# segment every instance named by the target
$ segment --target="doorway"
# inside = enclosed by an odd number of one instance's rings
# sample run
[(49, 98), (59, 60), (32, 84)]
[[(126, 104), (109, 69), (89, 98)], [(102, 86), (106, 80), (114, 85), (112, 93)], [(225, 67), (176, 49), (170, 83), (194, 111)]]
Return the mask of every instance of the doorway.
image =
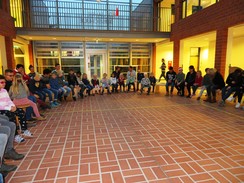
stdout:
[(105, 54), (99, 53), (88, 53), (87, 56), (87, 70), (86, 68), (87, 72), (88, 78), (92, 78), (95, 73), (99, 79), (101, 79), (104, 72), (106, 72), (104, 61), (105, 59)]

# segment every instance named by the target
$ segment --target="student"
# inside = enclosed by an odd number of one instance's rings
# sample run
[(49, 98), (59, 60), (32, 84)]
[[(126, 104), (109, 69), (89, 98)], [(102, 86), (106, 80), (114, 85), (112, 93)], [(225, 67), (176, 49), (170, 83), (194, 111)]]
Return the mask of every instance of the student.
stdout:
[(93, 94), (91, 95), (95, 96), (95, 91), (93, 90), (93, 86), (91, 85), (89, 79), (88, 81), (87, 74), (85, 73), (83, 73), (82, 77), (82, 81), (85, 85), (87, 89), (88, 95), (89, 95)]
[[(234, 93), (233, 97), (228, 97), (230, 98), (229, 101), (231, 101), (236, 97), (238, 97), (238, 101), (235, 106), (236, 110), (238, 108), (240, 108), (243, 95), (244, 91), (244, 70), (242, 70), (240, 84), (237, 86), (235, 94)], [(244, 110), (244, 105), (243, 108)]]
[[(10, 98), (8, 93), (4, 88), (5, 84), (5, 80), (4, 76), (0, 75), (0, 114), (3, 115), (7, 116), (9, 119), (17, 124), (16, 119), (16, 114), (18, 117), (20, 122), (23, 135), (27, 137), (32, 137), (33, 135), (27, 128), (26, 120), (25, 117), (25, 113), (21, 110), (17, 109), (15, 104), (14, 104)], [(20, 143), (25, 141), (25, 139), (20, 136), (16, 129), (15, 134), (15, 142)], [(23, 76), (19, 75), (20, 78)], [(11, 85), (10, 92), (12, 87)]]
[(72, 89), (72, 94), (74, 102), (75, 101), (77, 100), (79, 90), (80, 90), (78, 81), (77, 80), (76, 76), (73, 69), (71, 69), (70, 68), (69, 73), (67, 77), (69, 87)]
[(35, 74), (34, 78), (29, 81), (29, 90), (33, 95), (37, 95), (39, 98), (40, 99), (44, 102), (45, 102), (46, 98), (46, 94), (43, 92), (40, 81), (41, 80), (41, 76), (39, 74)]
[(189, 66), (189, 71), (186, 76), (185, 83), (186, 88), (187, 86), (188, 93), (187, 98), (191, 98), (191, 88), (193, 85), (195, 81), (196, 75), (195, 69), (193, 65)]
[(192, 97), (193, 95), (194, 97), (197, 89), (197, 88), (202, 86), (202, 80), (203, 80), (201, 71), (197, 71), (196, 74), (196, 76), (194, 84), (192, 85), (193, 93), (191, 96)]
[(14, 99), (13, 100), (13, 102), (17, 107), (23, 105), (28, 105), (32, 107), (37, 120), (45, 120), (45, 118), (41, 117), (41, 116), (38, 109), (36, 104), (27, 98), (29, 94), (29, 90), (27, 86), (23, 80), (21, 75), (17, 73), (14, 78), (12, 86), (10, 87), (9, 94), (10, 98)]
[(21, 74), (23, 79), (26, 83), (27, 84), (29, 83), (27, 82), (31, 79), (30, 78), (25, 72), (24, 69), (24, 65), (20, 64), (18, 64), (17, 63), (16, 68), (14, 71), (14, 75), (16, 75), (16, 73), (17, 73)]
[(166, 67), (165, 60), (163, 57), (162, 62), (162, 64), (160, 68), (161, 70), (161, 74), (159, 78), (158, 82), (160, 82), (162, 77), (164, 77), (165, 81), (166, 79), (165, 75)]
[(56, 73), (51, 73), (51, 76), (49, 80), (51, 89), (57, 90), (58, 92), (58, 98), (61, 102), (62, 101), (62, 97), (64, 94), (64, 93), (59, 84), (59, 81), (57, 77)]
[(36, 74), (34, 70), (34, 66), (30, 65), (29, 67), (30, 73), (28, 75), (30, 79), (34, 79), (34, 78)]
[(148, 88), (147, 95), (151, 94), (150, 93), (151, 87), (150, 81), (148, 77), (148, 75), (149, 74), (145, 73), (144, 76), (141, 81), (141, 88), (140, 92), (141, 90), (140, 94), (142, 94), (144, 88)]
[(107, 74), (105, 73), (104, 72), (103, 77), (101, 81), (102, 87), (102, 91), (101, 95), (103, 95), (104, 91), (104, 89), (107, 89), (109, 95), (110, 93), (111, 95), (110, 89), (109, 80), (107, 78)]
[(207, 86), (207, 93), (208, 97), (206, 101), (205, 99), (204, 101), (212, 103), (216, 103), (217, 102), (216, 97), (216, 92), (218, 89), (223, 90), (221, 89), (225, 87), (225, 83), (222, 75), (215, 69), (209, 69), (209, 74), (212, 81), (212, 86), (211, 84), (208, 88)]
[(120, 67), (118, 66), (116, 66), (115, 71), (114, 70), (112, 74), (114, 74), (114, 76), (118, 79), (119, 79), (120, 73)]
[(85, 95), (86, 97), (86, 86), (82, 81), (82, 76), (80, 71), (79, 70), (76, 74), (77, 80), (79, 84), (80, 89), (80, 93), (79, 93), (82, 99)]
[(109, 82), (112, 87), (112, 93), (116, 92), (117, 94), (118, 90), (118, 81), (114, 74), (112, 74), (110, 78)]
[(176, 72), (174, 71), (172, 65), (171, 67), (170, 65), (169, 70), (166, 74), (166, 96), (169, 96), (169, 86), (171, 86), (170, 95), (171, 96), (173, 96), (174, 85), (175, 83)]
[(125, 90), (125, 78), (123, 73), (120, 73), (119, 80), (118, 78), (118, 83), (120, 87), (120, 92), (122, 92), (122, 86), (123, 88), (123, 93)]
[[(51, 89), (50, 82), (50, 75), (51, 71), (48, 69), (44, 69), (43, 71), (43, 75), (41, 79), (41, 83), (42, 89), (43, 92), (48, 95), (51, 108), (53, 108), (59, 106), (59, 103), (57, 102), (58, 98), (58, 91), (54, 89)], [(54, 94), (54, 100), (52, 95), (52, 94)]]
[(227, 78), (226, 82), (227, 86), (223, 87), (222, 90), (222, 99), (219, 103), (220, 108), (221, 107), (225, 105), (225, 100), (234, 92), (235, 92), (238, 87), (241, 86), (242, 78), (241, 79), (241, 74), (242, 70), (240, 69), (236, 69), (232, 74), (231, 72)]
[(129, 68), (129, 71), (127, 73), (127, 77), (126, 84), (128, 87), (128, 92), (129, 92), (131, 88), (131, 84), (133, 86), (134, 92), (136, 91), (135, 88), (135, 82), (136, 74), (135, 69), (134, 71), (131, 65)]
[(99, 79), (98, 79), (96, 74), (94, 74), (92, 80), (91, 78), (91, 82), (94, 88), (95, 92), (98, 92), (100, 95), (100, 88)]
[(138, 70), (137, 77), (137, 92), (139, 89), (139, 85), (141, 82), (142, 78), (144, 78), (144, 74), (140, 72), (142, 71)]
[(62, 96), (66, 102), (66, 100), (72, 90), (71, 88), (67, 86), (65, 80), (63, 80), (63, 72), (61, 71), (57, 71), (57, 76), (58, 84), (60, 88), (61, 89), (63, 94), (62, 95), (60, 98), (62, 101)]
[(177, 76), (176, 74), (175, 82), (175, 86), (178, 91), (177, 94), (178, 95), (183, 97), (184, 95), (184, 93), (185, 89), (184, 91), (185, 85), (185, 74), (183, 72), (183, 68), (179, 67), (178, 72)]
[(150, 83), (153, 89), (153, 94), (154, 92), (154, 91), (156, 83), (156, 79), (153, 73), (150, 73), (150, 78), (149, 76)]
[(206, 68), (205, 71), (206, 73), (203, 78), (202, 83), (201, 91), (199, 92), (199, 96), (198, 94), (197, 100), (200, 100), (201, 97), (204, 91), (204, 90), (208, 90), (206, 89), (212, 85), (212, 81), (209, 74), (209, 68)]

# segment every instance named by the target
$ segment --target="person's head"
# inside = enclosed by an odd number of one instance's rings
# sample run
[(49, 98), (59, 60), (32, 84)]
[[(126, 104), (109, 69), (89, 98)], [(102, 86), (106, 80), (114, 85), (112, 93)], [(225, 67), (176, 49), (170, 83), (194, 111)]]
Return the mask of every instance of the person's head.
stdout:
[(103, 78), (106, 78), (107, 76), (107, 74), (105, 72), (103, 75)]
[(113, 79), (115, 77), (114, 73), (112, 73), (111, 76)]
[(164, 57), (163, 59), (162, 57), (162, 63), (166, 62), (165, 61)]
[(120, 67), (118, 65), (116, 68), (117, 71), (120, 71)]
[(33, 73), (34, 71), (34, 67), (35, 66), (31, 65), (29, 67), (30, 72)]
[(40, 81), (41, 79), (41, 78), (40, 74), (37, 73), (34, 77), (35, 82), (36, 81)]
[(121, 72), (119, 77), (121, 78), (124, 78), (123, 72), (122, 74)]
[(28, 90), (28, 88), (23, 79), (21, 74), (17, 73), (16, 74), (14, 77), (12, 85), (11, 90), (14, 94), (18, 94), (19, 92), (19, 85), (22, 84), (27, 92)]
[(1, 89), (5, 88), (6, 80), (5, 82), (5, 77), (2, 75), (0, 75), (0, 89)]
[(13, 81), (13, 79), (14, 75), (13, 70), (9, 69), (6, 69), (5, 72), (5, 77), (6, 81)]
[(132, 66), (130, 66), (129, 69), (130, 73), (133, 69)]
[(63, 77), (63, 73), (60, 69), (58, 72), (57, 70), (57, 77), (61, 77), (59, 78)]
[(57, 77), (56, 73), (51, 73), (51, 78), (56, 79)]
[(189, 70), (191, 73), (195, 71), (193, 70), (195, 70), (193, 65), (191, 65), (190, 67), (189, 65)]
[(83, 73), (82, 77), (83, 79), (87, 79), (87, 74), (85, 73)]
[(58, 70), (60, 70), (60, 64), (58, 63), (55, 64), (55, 69)]
[(169, 72), (172, 73), (173, 71), (173, 67), (171, 65), (169, 68)]
[(178, 68), (178, 73), (182, 73), (183, 72), (183, 68), (181, 67)]
[(49, 69), (45, 69), (43, 70), (43, 74), (45, 77), (49, 77), (51, 72), (51, 70)]
[(206, 74), (209, 74), (209, 68), (206, 68), (205, 71)]
[(141, 73), (140, 69), (139, 71), (138, 69), (138, 73)]
[(210, 76), (214, 76), (216, 72), (217, 71), (213, 68), (209, 69), (209, 74)]
[(197, 71), (196, 75), (198, 76), (196, 77), (201, 77), (202, 76), (202, 72), (200, 71), (201, 70)]
[(74, 74), (74, 70), (72, 69), (70, 69), (69, 72), (70, 75), (73, 75)]
[(148, 74), (146, 73), (144, 73), (144, 78), (148, 78)]
[(82, 72), (78, 71), (76, 72), (76, 76), (80, 78), (81, 77), (81, 73)]
[(95, 73), (93, 76), (94, 81), (95, 80), (97, 80), (97, 75)]
[(24, 65), (20, 64), (17, 64), (16, 66), (16, 70), (21, 73), (24, 71)]
[(151, 71), (150, 76), (153, 77), (154, 75), (153, 71), (152, 73)]
[(242, 72), (242, 69), (238, 68), (234, 71), (235, 75), (240, 76)]

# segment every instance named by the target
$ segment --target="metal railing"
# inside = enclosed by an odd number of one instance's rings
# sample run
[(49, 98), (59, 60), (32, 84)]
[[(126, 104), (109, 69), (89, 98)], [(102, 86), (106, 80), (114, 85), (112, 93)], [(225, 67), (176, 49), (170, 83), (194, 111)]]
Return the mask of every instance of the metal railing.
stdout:
[[(30, 0), (30, 12), (28, 12), (23, 9), (23, 27), (40, 28), (70, 29), (89, 30), (99, 30), (142, 31), (155, 31), (170, 32), (169, 27), (165, 28), (157, 26), (157, 30), (154, 29), (155, 25), (154, 23), (162, 25), (170, 25), (171, 23), (167, 18), (166, 20), (167, 22), (162, 24), (162, 18), (158, 17), (153, 17), (153, 8), (152, 4), (148, 4), (144, 3), (137, 4), (129, 3), (105, 1), (98, 2), (94, 1), (81, 0), (77, 1), (59, 0)], [(30, 20), (29, 25), (25, 25), (26, 19)]]

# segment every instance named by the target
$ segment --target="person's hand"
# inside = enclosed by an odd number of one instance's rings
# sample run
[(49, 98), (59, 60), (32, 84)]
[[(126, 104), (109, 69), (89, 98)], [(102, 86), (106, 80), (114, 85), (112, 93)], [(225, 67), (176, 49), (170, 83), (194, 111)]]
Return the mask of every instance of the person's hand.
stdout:
[(185, 86), (186, 85), (189, 83), (185, 82)]
[(51, 88), (50, 84), (47, 84), (46, 86), (49, 90)]
[(16, 107), (15, 106), (11, 106), (11, 107), (10, 111), (13, 112), (17, 111), (16, 110)]
[(231, 89), (231, 86), (229, 86), (228, 85), (227, 90)]
[(233, 81), (230, 83), (234, 84), (237, 82)]

